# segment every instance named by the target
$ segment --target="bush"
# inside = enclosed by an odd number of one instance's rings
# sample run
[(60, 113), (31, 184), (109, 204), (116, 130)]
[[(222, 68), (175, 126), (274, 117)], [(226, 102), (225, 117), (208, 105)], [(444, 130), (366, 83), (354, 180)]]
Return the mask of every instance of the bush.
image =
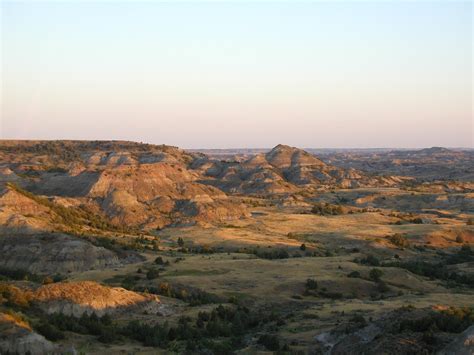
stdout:
[(318, 284), (316, 280), (312, 279), (307, 279), (306, 282), (305, 286), (307, 290), (316, 290), (318, 288)]
[(379, 281), (381, 277), (383, 274), (383, 272), (379, 269), (374, 268), (374, 269), (371, 270), (369, 274), (369, 278), (374, 281)]
[(395, 234), (387, 237), (392, 244), (401, 248), (404, 248), (409, 247), (410, 244), (406, 237), (401, 234), (397, 233)]
[(366, 264), (372, 266), (380, 266), (380, 262), (378, 258), (373, 255), (369, 254), (366, 258), (361, 259), (361, 263), (364, 264)]
[(399, 331), (409, 330), (416, 332), (425, 332), (429, 331), (433, 328), (443, 332), (454, 333), (458, 333), (462, 332), (474, 323), (474, 308), (461, 308), (451, 307), (450, 309), (439, 312), (434, 312), (422, 318), (413, 320), (403, 320), (399, 326)]
[(460, 235), (459, 234), (456, 238), (456, 242), (461, 244), (464, 243), (464, 240), (462, 236)]
[(159, 277), (159, 271), (156, 269), (150, 269), (146, 274), (146, 278), (149, 280), (155, 279)]
[(305, 243), (302, 243), (300, 247), (301, 252), (302, 251), (305, 251), (306, 250), (306, 246)]
[(377, 288), (379, 292), (384, 293), (389, 291), (390, 289), (388, 285), (383, 281), (382, 280), (378, 280), (377, 284)]
[(314, 205), (311, 211), (313, 214), (322, 215), (320, 216), (329, 215), (339, 215), (343, 214), (343, 210), (341, 206), (339, 205), (332, 205), (328, 203), (319, 203)]
[(162, 257), (160, 256), (158, 256), (154, 261), (154, 263), (160, 265), (164, 265), (165, 263)]
[(280, 345), (278, 337), (276, 335), (262, 334), (258, 340), (258, 344), (265, 346), (265, 348), (271, 351), (277, 351), (280, 349)]
[(360, 278), (361, 276), (360, 272), (356, 271), (351, 271), (353, 272), (350, 272), (347, 276), (351, 278)]
[(55, 341), (60, 340), (65, 338), (65, 337), (64, 333), (57, 328), (55, 326), (45, 322), (36, 327), (36, 330), (47, 339), (51, 341)]

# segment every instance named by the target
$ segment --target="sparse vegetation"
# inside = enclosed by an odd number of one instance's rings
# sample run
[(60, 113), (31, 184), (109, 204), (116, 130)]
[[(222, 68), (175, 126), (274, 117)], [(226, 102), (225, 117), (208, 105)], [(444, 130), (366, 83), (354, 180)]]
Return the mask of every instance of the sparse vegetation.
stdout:
[(387, 237), (392, 244), (401, 248), (406, 248), (410, 246), (410, 244), (407, 238), (401, 234), (397, 233)]
[(314, 215), (315, 214), (323, 216), (328, 215), (340, 215), (344, 213), (342, 207), (339, 205), (334, 205), (327, 203), (317, 203), (312, 207), (311, 211)]

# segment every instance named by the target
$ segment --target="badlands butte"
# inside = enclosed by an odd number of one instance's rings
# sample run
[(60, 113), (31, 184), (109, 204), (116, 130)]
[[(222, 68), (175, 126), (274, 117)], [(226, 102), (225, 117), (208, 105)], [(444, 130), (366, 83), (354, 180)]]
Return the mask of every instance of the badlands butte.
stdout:
[(0, 141), (0, 354), (233, 354), (473, 354), (474, 342), (474, 150), (435, 148), (416, 150), (304, 150), (282, 145), (267, 149), (185, 151), (175, 147), (119, 141)]

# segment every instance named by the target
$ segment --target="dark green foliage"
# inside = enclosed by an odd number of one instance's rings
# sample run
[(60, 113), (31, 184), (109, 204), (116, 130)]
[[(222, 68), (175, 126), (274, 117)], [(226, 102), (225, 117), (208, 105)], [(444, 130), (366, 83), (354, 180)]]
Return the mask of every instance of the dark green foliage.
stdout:
[(380, 280), (380, 279), (383, 274), (383, 272), (379, 269), (374, 268), (373, 270), (372, 268), (369, 274), (369, 277), (371, 280), (376, 282)]
[(150, 293), (180, 299), (187, 302), (192, 306), (207, 304), (218, 303), (224, 302), (224, 299), (218, 296), (199, 289), (187, 286), (177, 285), (173, 285), (167, 282), (163, 282), (157, 287), (147, 287), (145, 290), (145, 287), (134, 287), (134, 290), (142, 292), (147, 291)]
[(379, 266), (380, 264), (380, 262), (378, 258), (373, 255), (369, 254), (371, 255), (367, 255), (367, 257), (360, 260), (361, 263), (364, 264), (372, 266)]
[(146, 274), (146, 278), (149, 280), (155, 279), (159, 277), (159, 271), (156, 269), (149, 269)]
[(313, 207), (311, 211), (313, 214), (322, 215), (322, 216), (327, 215), (339, 215), (343, 214), (343, 210), (341, 206), (339, 205), (332, 205), (328, 203), (318, 203), (313, 206)]
[(377, 283), (377, 289), (380, 293), (384, 293), (389, 291), (390, 289), (388, 285), (383, 281), (382, 280), (378, 280)]
[(158, 256), (154, 261), (155, 264), (160, 265), (164, 265), (165, 263), (162, 257), (160, 256)]
[(45, 322), (43, 322), (36, 327), (36, 330), (47, 339), (51, 341), (55, 341), (60, 340), (65, 338), (65, 337), (64, 333), (55, 326), (49, 323)]
[(184, 242), (183, 238), (179, 237), (177, 241), (179, 247), (183, 247), (184, 246)]
[[(250, 331), (261, 324), (273, 321), (275, 318), (270, 315), (259, 312), (251, 312), (247, 307), (225, 307), (220, 305), (209, 312), (200, 312), (195, 320), (188, 317), (181, 317), (176, 326), (171, 327), (166, 323), (153, 325), (141, 323), (137, 321), (130, 321), (122, 331), (123, 335), (141, 342), (145, 345), (166, 348), (170, 341), (186, 341), (186, 347), (189, 352), (205, 352), (206, 349), (212, 353), (227, 354), (243, 346), (242, 337)], [(267, 345), (274, 348), (275, 342), (270, 340)]]
[(306, 246), (305, 243), (302, 243), (300, 247), (300, 250), (305, 251), (306, 250)]
[(263, 345), (267, 349), (271, 351), (278, 351), (280, 348), (280, 343), (278, 338), (276, 335), (264, 334), (259, 337), (258, 342), (259, 344)]
[(307, 279), (306, 282), (305, 286), (307, 290), (316, 290), (318, 287), (317, 281), (313, 279)]
[(405, 330), (420, 332), (424, 332), (432, 330), (438, 330), (443, 332), (456, 333), (462, 332), (470, 326), (474, 324), (474, 308), (451, 308), (444, 311), (433, 313), (420, 319), (412, 320), (404, 320), (400, 323), (399, 330), (401, 332)]
[(448, 284), (448, 286), (452, 286), (458, 284), (466, 285), (470, 287), (474, 287), (474, 275), (467, 273), (457, 272), (448, 270), (448, 265), (450, 265), (474, 261), (474, 254), (469, 245), (463, 245), (457, 253), (452, 255), (447, 255), (443, 254), (439, 255), (440, 262), (433, 263), (422, 261), (413, 261), (384, 263), (384, 266), (397, 267), (406, 269), (415, 274), (420, 275), (434, 279), (445, 280)]
[(357, 323), (362, 327), (367, 325), (367, 321), (365, 319), (362, 315), (354, 315), (350, 321), (354, 323)]
[(58, 340), (64, 338), (63, 331), (69, 331), (84, 334), (88, 334), (98, 336), (100, 341), (105, 342), (111, 342), (118, 339), (118, 331), (111, 321), (110, 317), (106, 315), (101, 318), (94, 313), (89, 315), (85, 313), (79, 318), (65, 315), (61, 313), (57, 313), (52, 315), (48, 315), (35, 329), (47, 338), (51, 340)]
[(322, 298), (323, 297), (331, 299), (341, 299), (345, 296), (342, 293), (338, 292), (320, 291), (319, 294)]
[(274, 259), (285, 259), (290, 257), (290, 255), (286, 249), (272, 249), (268, 250), (254, 249), (253, 254), (260, 258), (273, 260)]
[(356, 271), (351, 271), (353, 272), (350, 272), (347, 276), (351, 278), (360, 278), (361, 276), (360, 272)]
[(0, 276), (8, 280), (26, 280), (35, 282), (40, 283), (43, 281), (44, 277), (39, 275), (33, 274), (29, 272), (23, 270), (17, 269), (11, 269), (0, 267)]

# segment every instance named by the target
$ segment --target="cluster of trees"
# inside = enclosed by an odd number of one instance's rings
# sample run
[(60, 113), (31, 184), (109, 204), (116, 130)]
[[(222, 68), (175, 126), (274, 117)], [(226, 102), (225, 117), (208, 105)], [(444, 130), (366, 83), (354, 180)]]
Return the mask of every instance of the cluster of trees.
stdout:
[[(171, 327), (166, 323), (162, 325), (157, 324), (153, 325), (143, 324), (136, 321), (129, 323), (125, 329), (125, 334), (131, 338), (139, 341), (148, 346), (158, 346), (166, 348), (170, 341), (185, 341), (187, 351), (211, 351), (215, 353), (229, 353), (243, 346), (243, 337), (251, 330), (266, 323), (276, 320), (275, 316), (259, 312), (251, 312), (247, 307), (225, 307), (220, 305), (210, 312), (200, 312), (195, 320), (189, 317), (181, 317), (178, 322), (177, 326)], [(273, 339), (272, 341), (259, 342), (271, 350), (278, 350), (280, 347), (278, 340)]]
[(290, 258), (290, 254), (287, 250), (282, 248), (277, 248), (279, 249), (254, 249), (252, 253), (258, 257), (260, 258), (273, 260), (274, 259), (285, 259)]
[(311, 213), (323, 216), (328, 215), (340, 215), (344, 213), (342, 206), (338, 205), (334, 205), (327, 203), (317, 203), (312, 207), (311, 212)]
[[(138, 341), (147, 346), (166, 348), (177, 341), (182, 341), (185, 345), (187, 351), (205, 351), (215, 353), (229, 353), (244, 346), (244, 337), (249, 331), (273, 321), (278, 321), (278, 317), (271, 313), (260, 311), (251, 312), (248, 308), (242, 306), (226, 307), (220, 305), (209, 312), (200, 312), (194, 319), (183, 315), (175, 326), (170, 326), (168, 322), (151, 324), (133, 320), (122, 326), (114, 324), (108, 315), (99, 318), (95, 313), (89, 314), (84, 313), (80, 318), (58, 314), (47, 316), (43, 315), (43, 319), (34, 328), (48, 339), (54, 341), (64, 339), (64, 331), (68, 331), (96, 336), (99, 341), (106, 343), (114, 342), (125, 337)], [(275, 335), (262, 335), (258, 342), (263, 345), (269, 350), (280, 350), (280, 342)]]
[[(19, 269), (11, 269), (0, 267), (0, 280), (25, 280), (29, 281), (38, 282), (38, 283), (43, 282), (44, 278), (43, 276), (31, 273), (27, 271)], [(53, 281), (57, 282), (61, 280), (61, 277), (58, 275), (53, 276)]]
[(434, 312), (422, 318), (416, 319), (406, 319), (401, 322), (399, 326), (399, 331), (402, 332), (406, 330), (414, 332), (439, 331), (453, 333), (458, 333), (462, 332), (470, 326), (474, 324), (474, 308), (467, 307), (463, 308), (452, 307), (448, 309), (440, 312)]
[(448, 285), (454, 286), (457, 284), (462, 284), (470, 287), (474, 287), (474, 275), (466, 273), (462, 273), (448, 270), (447, 265), (474, 261), (474, 253), (468, 245), (463, 245), (457, 253), (453, 255), (447, 256), (441, 261), (436, 263), (432, 263), (424, 261), (412, 261), (383, 263), (383, 266), (396, 267), (405, 269), (415, 274), (435, 279), (447, 281)]
[(145, 291), (150, 293), (179, 299), (189, 303), (192, 306), (207, 304), (218, 303), (225, 301), (225, 300), (218, 296), (207, 292), (200, 289), (179, 285), (173, 285), (167, 282), (161, 282), (158, 287), (143, 287), (141, 286), (133, 288), (137, 291), (145, 292)]
[(380, 260), (375, 256), (371, 254), (370, 254), (366, 256), (366, 257), (359, 260), (356, 259), (355, 262), (360, 262), (361, 264), (373, 266), (380, 266)]
[(399, 233), (397, 233), (387, 237), (388, 240), (394, 245), (401, 248), (406, 248), (410, 246), (410, 244), (407, 238), (401, 234)]
[(113, 324), (109, 315), (106, 315), (99, 317), (94, 313), (89, 314), (85, 313), (79, 318), (65, 315), (61, 313), (56, 313), (56, 314), (45, 316), (45, 314), (38, 324), (34, 326), (37, 331), (51, 341), (59, 340), (64, 338), (64, 331), (69, 331), (81, 334), (88, 334), (97, 336), (99, 341), (106, 342), (111, 342), (117, 340), (120, 336), (120, 330), (117, 326)]

